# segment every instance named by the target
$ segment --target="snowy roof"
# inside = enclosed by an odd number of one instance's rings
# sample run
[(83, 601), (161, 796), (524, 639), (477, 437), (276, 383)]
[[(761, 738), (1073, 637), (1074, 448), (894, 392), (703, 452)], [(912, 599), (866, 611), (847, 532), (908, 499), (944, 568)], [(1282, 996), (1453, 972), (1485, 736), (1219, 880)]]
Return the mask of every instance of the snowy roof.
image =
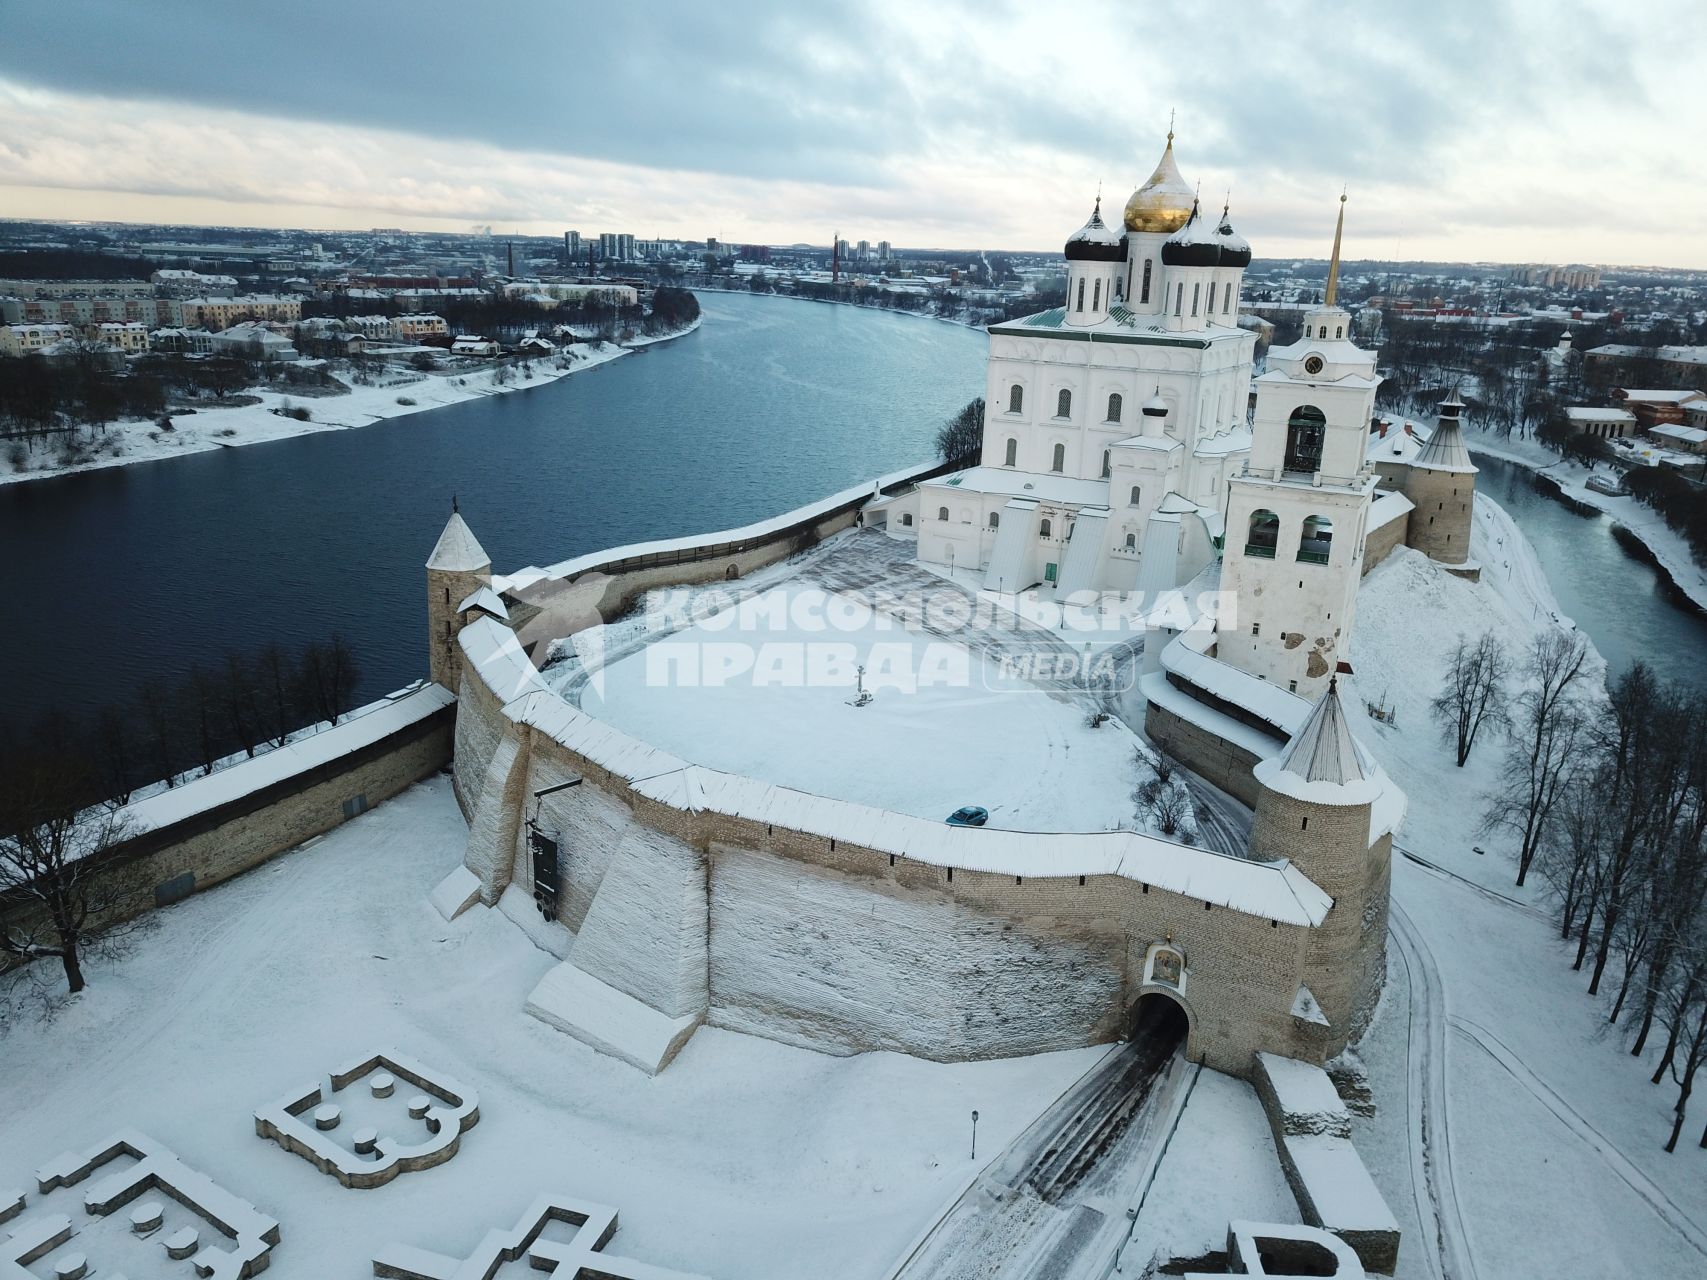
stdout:
[(1222, 456), (1251, 450), (1254, 434), (1249, 426), (1238, 426), (1198, 440), (1193, 450), (1194, 456), (1201, 457)]
[(1592, 422), (1606, 422), (1631, 424), (1635, 422), (1635, 416), (1625, 409), (1591, 406), (1569, 406), (1564, 411), (1567, 419), (1575, 421)]
[(483, 585), (463, 599), (456, 608), (459, 613), (472, 609), (480, 609), (500, 619), (508, 619), (509, 613), (501, 598), (489, 587)]
[(1652, 355), (1664, 362), (1707, 364), (1707, 345), (1696, 345), (1690, 346), (1672, 345), (1650, 348), (1627, 344), (1606, 344), (1591, 349), (1586, 353), (1591, 356), (1617, 357), (1643, 355)]
[(1617, 397), (1627, 402), (1683, 404), (1704, 397), (1701, 391), (1691, 389), (1679, 390), (1657, 389), (1633, 389), (1617, 388), (1613, 394)]
[(1478, 470), (1472, 461), (1460, 429), (1460, 422), (1456, 414), (1443, 413), (1436, 428), (1412, 464), (1423, 469), (1451, 472), (1474, 473)]
[(1687, 443), (1698, 444), (1707, 442), (1707, 429), (1676, 424), (1663, 424), (1650, 429), (1650, 434)]
[(1414, 504), (1404, 493), (1397, 491), (1387, 491), (1379, 494), (1371, 504), (1367, 528), (1371, 532), (1382, 527), (1391, 522), (1402, 518), (1414, 509)]
[(921, 487), (935, 491), (944, 488), (958, 488), (966, 491), (1036, 499), (1046, 502), (1086, 506), (1104, 506), (1108, 503), (1109, 487), (1107, 480), (1086, 480), (1060, 474), (1018, 471), (1006, 468), (980, 466), (946, 477), (921, 483)]
[(1117, 250), (1121, 244), (1121, 234), (1104, 223), (1100, 215), (1100, 195), (1088, 222), (1069, 237), (1067, 243), (1067, 254), (1070, 259), (1075, 256), (1074, 245), (1098, 246), (1106, 250)]
[(387, 698), (356, 711), (339, 724), (293, 740), (282, 746), (129, 804), (121, 812), (127, 837), (142, 834), (205, 812), (378, 742), (454, 703), (454, 695), (438, 684), (424, 683), (414, 689)]
[(425, 567), (432, 570), (459, 572), (476, 572), (489, 569), (491, 565), (490, 559), (458, 512), (453, 511), (433, 550)]
[(1315, 803), (1348, 805), (1373, 804), (1381, 790), (1376, 767), (1353, 737), (1334, 676), (1327, 690), (1284, 750), (1257, 765), (1254, 771), (1258, 781), (1274, 790)]

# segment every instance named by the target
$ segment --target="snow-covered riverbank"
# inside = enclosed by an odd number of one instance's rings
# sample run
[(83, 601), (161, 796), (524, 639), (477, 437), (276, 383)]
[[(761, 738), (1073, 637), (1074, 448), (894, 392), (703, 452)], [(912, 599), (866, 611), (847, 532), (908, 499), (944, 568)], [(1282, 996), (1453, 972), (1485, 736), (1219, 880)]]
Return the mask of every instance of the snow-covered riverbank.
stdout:
[[(16, 469), (10, 457), (0, 452), (0, 485), (283, 439), (317, 432), (357, 428), (485, 396), (527, 390), (599, 366), (644, 347), (692, 332), (701, 323), (697, 320), (676, 333), (634, 339), (624, 344), (602, 343), (568, 349), (547, 361), (535, 361), (528, 370), (513, 366), (489, 366), (470, 371), (425, 374), (387, 386), (353, 386), (347, 395), (306, 397), (265, 390), (249, 391), (260, 403), (173, 415), (170, 432), (151, 420), (113, 423), (87, 443), (90, 458), (66, 465), (59, 462), (57, 450), (28, 454), (24, 468)], [(274, 410), (305, 409), (310, 416), (303, 422)]]
[(1474, 429), (1465, 432), (1466, 442), (1473, 452), (1508, 461), (1545, 476), (1571, 501), (1601, 511), (1637, 538), (1650, 552), (1667, 577), (1699, 608), (1707, 611), (1707, 572), (1683, 537), (1670, 528), (1661, 515), (1632, 498), (1603, 495), (1585, 487), (1594, 469), (1563, 459), (1534, 440), (1526, 438), (1504, 438)]

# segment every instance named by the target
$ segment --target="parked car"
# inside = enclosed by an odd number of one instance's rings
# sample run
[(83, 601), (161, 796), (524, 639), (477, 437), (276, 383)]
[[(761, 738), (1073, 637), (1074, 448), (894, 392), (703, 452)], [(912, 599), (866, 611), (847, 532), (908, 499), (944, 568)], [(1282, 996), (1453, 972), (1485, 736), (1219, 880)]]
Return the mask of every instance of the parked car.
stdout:
[(966, 806), (955, 811), (945, 821), (950, 825), (976, 827), (982, 826), (987, 822), (989, 815), (985, 808), (977, 806)]

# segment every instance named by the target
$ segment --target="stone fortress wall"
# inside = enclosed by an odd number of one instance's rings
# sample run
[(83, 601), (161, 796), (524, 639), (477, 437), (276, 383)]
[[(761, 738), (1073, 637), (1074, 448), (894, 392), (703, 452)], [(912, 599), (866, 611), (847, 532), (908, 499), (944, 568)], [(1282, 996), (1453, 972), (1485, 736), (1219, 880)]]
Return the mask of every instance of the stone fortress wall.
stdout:
[[(97, 856), (111, 864), (113, 874), (102, 877), (98, 895), (102, 908), (89, 925), (95, 929), (127, 920), (221, 883), (338, 826), (446, 766), (452, 758), (455, 707), (448, 691), (429, 684), (309, 737), (132, 804), (120, 814), (121, 830), (132, 833)], [(23, 919), (33, 908), (20, 899), (0, 902), (0, 917)]]
[[(534, 913), (529, 823), (559, 840), (561, 889), (553, 922), (563, 960), (551, 999), (537, 991), (530, 1008), (561, 1028), (657, 1071), (703, 1021), (839, 1054), (887, 1048), (942, 1060), (1024, 1054), (1118, 1038), (1141, 997), (1159, 993), (1185, 1010), (1191, 1058), (1245, 1076), (1258, 1049), (1322, 1063), (1359, 1031), (1379, 990), (1383, 965), (1387, 838), (1365, 803), (1304, 824), (1306, 814), (1278, 805), (1242, 860), (1129, 832), (1047, 835), (965, 831), (691, 766), (574, 709), (540, 681), (533, 665), (550, 633), (530, 623), (591, 627), (651, 587), (739, 576), (855, 520), (858, 503), (771, 522), (752, 537), (709, 536), (706, 546), (735, 547), (738, 558), (686, 556), (682, 565), (640, 563), (631, 548), (540, 571), (486, 578), (504, 594), (499, 610), (471, 608), (451, 616), (459, 697), (453, 777), (471, 828), (463, 878), (441, 905), (450, 915), (474, 902)], [(1265, 803), (1249, 767), (1286, 742), (1281, 732), (1260, 753), (1239, 742), (1218, 742), (1229, 791)], [(658, 1021), (638, 1050), (609, 1043), (627, 1024)], [(1179, 982), (1152, 979), (1158, 947), (1182, 957)], [(574, 611), (535, 603), (548, 580), (557, 599), (582, 591)], [(1215, 736), (1182, 719), (1178, 735)], [(429, 573), (429, 604), (444, 599)], [(1331, 874), (1299, 870), (1309, 860)]]

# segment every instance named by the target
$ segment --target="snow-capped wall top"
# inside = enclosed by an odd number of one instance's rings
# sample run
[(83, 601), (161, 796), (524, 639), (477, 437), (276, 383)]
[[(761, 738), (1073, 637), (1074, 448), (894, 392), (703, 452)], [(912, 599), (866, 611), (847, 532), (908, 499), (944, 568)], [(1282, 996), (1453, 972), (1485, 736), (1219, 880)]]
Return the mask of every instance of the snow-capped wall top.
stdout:
[(481, 572), (491, 569), (491, 560), (458, 512), (453, 511), (426, 564), (427, 569), (454, 572)]

